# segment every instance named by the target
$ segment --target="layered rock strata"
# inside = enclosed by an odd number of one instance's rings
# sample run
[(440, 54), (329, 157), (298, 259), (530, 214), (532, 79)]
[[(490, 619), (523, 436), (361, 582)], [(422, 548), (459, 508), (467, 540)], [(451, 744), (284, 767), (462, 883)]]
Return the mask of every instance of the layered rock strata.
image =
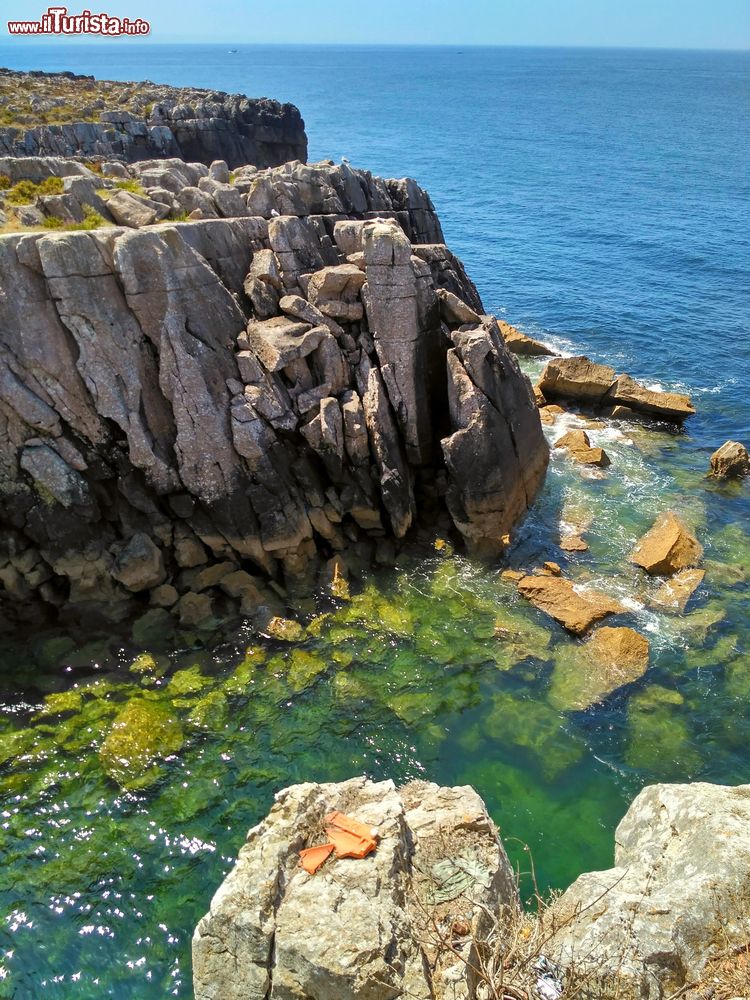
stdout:
[(367, 561), (385, 536), (401, 540), (425, 512), (446, 509), (473, 551), (495, 553), (532, 501), (542, 481), (548, 456), (532, 392), (459, 261), (447, 250), (430, 200), (412, 181), (385, 181), (344, 166), (294, 164), (263, 174), (262, 184), (294, 201), (296, 213), (240, 216), (130, 229), (111, 227), (86, 232), (13, 234), (0, 238), (0, 382), (0, 519), (0, 576), (6, 620), (25, 614), (103, 614), (115, 620), (149, 598), (168, 608), (190, 602), (190, 623), (238, 591), (221, 580), (241, 570), (250, 595), (257, 575), (311, 587), (324, 560), (347, 549)]
[(0, 90), (18, 111), (22, 101), (29, 101), (28, 114), (17, 113), (15, 123), (0, 129), (0, 156), (118, 157), (127, 162), (164, 157), (178, 157), (207, 164), (222, 158), (232, 167), (250, 163), (263, 168), (307, 157), (307, 137), (299, 110), (291, 104), (216, 91), (142, 83), (123, 84), (70, 74), (37, 74), (0, 70)]

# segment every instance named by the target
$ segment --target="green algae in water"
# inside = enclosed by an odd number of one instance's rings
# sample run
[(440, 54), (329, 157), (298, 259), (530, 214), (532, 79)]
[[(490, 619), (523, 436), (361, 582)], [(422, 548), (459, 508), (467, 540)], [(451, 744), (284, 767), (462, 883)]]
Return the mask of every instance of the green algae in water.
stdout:
[[(64, 637), (38, 639), (46, 667), (17, 655), (16, 687), (0, 713), (0, 794), (5, 812), (0, 830), (0, 854), (6, 879), (0, 887), (8, 986), (19, 996), (39, 996), (43, 978), (52, 997), (190, 997), (190, 936), (251, 827), (265, 815), (278, 789), (294, 781), (340, 780), (362, 772), (403, 782), (417, 776), (447, 784), (473, 784), (486, 800), (516, 864), (527, 871), (529, 843), (541, 886), (566, 886), (580, 871), (611, 866), (614, 828), (640, 786), (656, 780), (746, 780), (750, 722), (747, 589), (743, 566), (750, 539), (729, 520), (744, 501), (705, 491), (690, 504), (710, 563), (705, 586), (686, 616), (668, 616), (646, 605), (652, 583), (627, 562), (628, 551), (662, 508), (683, 504), (691, 474), (672, 477), (666, 464), (683, 461), (680, 442), (660, 434), (654, 458), (619, 440), (602, 441), (614, 462), (606, 479), (590, 483), (557, 462), (539, 504), (514, 542), (509, 564), (525, 570), (555, 557), (569, 575), (608, 580), (630, 606), (624, 621), (651, 639), (652, 659), (645, 677), (585, 711), (562, 711), (555, 699), (555, 673), (575, 655), (576, 641), (525, 602), (497, 571), (449, 551), (405, 553), (394, 567), (351, 584), (350, 602), (337, 609), (327, 601), (304, 629), (301, 615), (295, 641), (252, 638), (240, 624), (218, 636), (215, 650), (184, 634), (173, 641), (169, 614), (146, 612), (135, 626), (135, 642), (96, 636), (83, 654)], [(592, 552), (567, 556), (556, 549), (562, 515), (590, 519), (586, 531)], [(132, 712), (129, 749), (117, 752), (112, 732)], [(117, 769), (123, 757), (137, 766)]]

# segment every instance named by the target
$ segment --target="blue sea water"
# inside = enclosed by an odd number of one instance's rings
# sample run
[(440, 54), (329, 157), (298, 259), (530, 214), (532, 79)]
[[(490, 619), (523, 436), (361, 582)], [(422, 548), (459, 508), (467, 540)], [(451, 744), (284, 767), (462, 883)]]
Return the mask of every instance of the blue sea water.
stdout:
[[(401, 574), (382, 578), (340, 626), (356, 658), (353, 667), (283, 700), (270, 679), (285, 663), (274, 648), (266, 676), (271, 690), (240, 703), (224, 728), (192, 740), (155, 787), (134, 797), (120, 793), (102, 773), (94, 750), (111, 716), (87, 714), (88, 744), (74, 716), (55, 727), (35, 725), (32, 753), (0, 770), (0, 920), (0, 998), (189, 997), (189, 934), (250, 825), (265, 813), (274, 789), (293, 780), (340, 778), (358, 772), (476, 784), (507, 836), (532, 845), (542, 886), (563, 886), (585, 868), (610, 865), (613, 828), (637, 789), (653, 780), (747, 781), (750, 774), (750, 610), (746, 577), (729, 564), (750, 565), (750, 489), (709, 489), (701, 479), (711, 450), (728, 438), (750, 439), (750, 53), (475, 48), (257, 47), (125, 45), (34, 45), (0, 44), (0, 65), (209, 87), (293, 101), (304, 113), (312, 159), (342, 157), (385, 176), (415, 176), (435, 200), (450, 247), (463, 258), (489, 309), (533, 334), (654, 383), (691, 392), (699, 412), (682, 435), (599, 432), (614, 461), (607, 481), (582, 481), (560, 457), (554, 458), (543, 497), (519, 536), (517, 562), (549, 558), (562, 502), (586, 505), (593, 515), (591, 554), (571, 564), (632, 595), (627, 549), (664, 503), (692, 516), (715, 564), (693, 617), (668, 619), (639, 604), (634, 623), (652, 640), (652, 662), (642, 685), (585, 712), (555, 713), (547, 705), (549, 671), (491, 663), (494, 608), (500, 595), (509, 628), (528, 628), (534, 646), (543, 618), (498, 589), (497, 576), (464, 560), (414, 559)], [(7, 692), (4, 684), (0, 733), (22, 734), (41, 693)], [(235, 650), (184, 652), (173, 663), (221, 678)], [(563, 665), (571, 641), (557, 630), (549, 660)], [(310, 647), (328, 661), (337, 642), (325, 634)], [(346, 702), (348, 677), (374, 696)], [(113, 646), (112, 661), (127, 666), (128, 657)], [(384, 637), (377, 634), (377, 619), (388, 619)]]

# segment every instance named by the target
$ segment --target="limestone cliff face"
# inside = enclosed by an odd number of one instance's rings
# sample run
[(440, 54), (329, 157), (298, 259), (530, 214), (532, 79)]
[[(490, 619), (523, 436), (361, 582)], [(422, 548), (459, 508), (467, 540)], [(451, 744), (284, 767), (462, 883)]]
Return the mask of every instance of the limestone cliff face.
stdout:
[(129, 229), (111, 227), (87, 232), (13, 234), (0, 238), (0, 578), (5, 619), (26, 615), (104, 613), (115, 620), (167, 582), (174, 599), (196, 589), (195, 568), (212, 561), (282, 580), (314, 581), (324, 559), (353, 548), (366, 559), (385, 538), (402, 539), (425, 511), (446, 508), (473, 551), (496, 552), (539, 490), (548, 455), (529, 383), (506, 348), (494, 317), (485, 316), (475, 288), (444, 243), (430, 200), (417, 185), (323, 164), (314, 169), (297, 165), (269, 177), (296, 206), (296, 214), (253, 215)]
[[(127, 163), (152, 158), (179, 157), (208, 165), (215, 159), (225, 160), (231, 168), (246, 164), (267, 167), (307, 157), (307, 139), (301, 114), (294, 105), (264, 98), (254, 100), (238, 94), (144, 83), (119, 84), (71, 74), (16, 73), (4, 69), (0, 73), (0, 91), (9, 93), (10, 105), (17, 108), (31, 95), (29, 114), (19, 116), (18, 124), (0, 129), (0, 156), (41, 156), (122, 157)], [(60, 103), (69, 108), (70, 121), (45, 123)]]

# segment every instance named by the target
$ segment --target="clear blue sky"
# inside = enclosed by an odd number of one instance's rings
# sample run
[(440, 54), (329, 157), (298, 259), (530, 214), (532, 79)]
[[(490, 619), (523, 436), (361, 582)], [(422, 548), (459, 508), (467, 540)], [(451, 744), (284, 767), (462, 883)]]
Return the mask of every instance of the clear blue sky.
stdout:
[[(179, 0), (59, 0), (72, 14), (84, 9), (151, 20), (153, 42), (180, 41), (254, 43), (367, 43), (630, 46), (685, 48), (750, 48), (750, 0), (368, 0)], [(5, 20), (34, 18), (48, 6), (48, 0), (0, 0), (3, 34), (6, 39)]]

